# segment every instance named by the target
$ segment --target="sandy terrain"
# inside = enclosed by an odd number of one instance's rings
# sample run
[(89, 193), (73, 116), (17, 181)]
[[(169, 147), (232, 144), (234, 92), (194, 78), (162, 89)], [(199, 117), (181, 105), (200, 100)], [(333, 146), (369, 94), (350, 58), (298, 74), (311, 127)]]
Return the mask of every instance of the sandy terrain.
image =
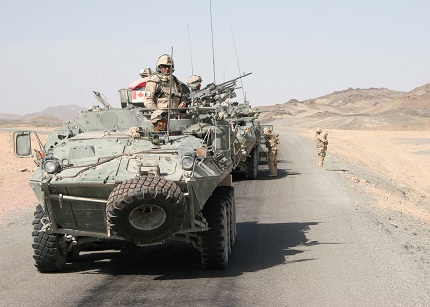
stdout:
[[(388, 210), (394, 210), (430, 223), (430, 152), (430, 131), (366, 131), (334, 130), (330, 129), (328, 153), (326, 160), (327, 171), (336, 170), (330, 162), (331, 156), (336, 156), (357, 167), (365, 169), (364, 173), (360, 172), (354, 173), (352, 169), (347, 172), (354, 184), (375, 196), (375, 206)], [(29, 185), (28, 180), (35, 165), (32, 159), (16, 158), (13, 153), (12, 132), (0, 132), (0, 141), (3, 145), (0, 149), (0, 192), (2, 196), (0, 207), (0, 218), (10, 213), (16, 208), (33, 207), (37, 201)], [(299, 128), (297, 132), (310, 139), (314, 138), (314, 129)], [(285, 120), (275, 120), (275, 127), (289, 126)], [(43, 142), (47, 135), (40, 134)], [(37, 143), (33, 142), (33, 146)]]
[[(13, 149), (13, 132), (0, 132), (0, 142), (2, 145), (0, 148), (0, 195), (2, 195), (2, 199), (0, 203), (0, 217), (7, 215), (16, 208), (28, 207), (29, 206), (33, 207), (38, 202), (32, 190), (29, 185), (29, 178), (35, 166), (34, 160), (30, 158), (18, 158), (14, 156)], [(40, 135), (42, 141), (46, 140), (46, 135)], [(32, 143), (33, 147), (37, 144), (35, 139)]]
[[(325, 161), (327, 171), (339, 170), (331, 163), (331, 156), (336, 156), (359, 168), (364, 169), (364, 172), (349, 169), (350, 178), (356, 186), (375, 196), (375, 206), (388, 210), (394, 210), (406, 215), (421, 219), (426, 222), (430, 222), (430, 171), (430, 131), (359, 131), (333, 130), (329, 129), (329, 138), (328, 154)], [(313, 140), (314, 130), (306, 129), (299, 133)]]

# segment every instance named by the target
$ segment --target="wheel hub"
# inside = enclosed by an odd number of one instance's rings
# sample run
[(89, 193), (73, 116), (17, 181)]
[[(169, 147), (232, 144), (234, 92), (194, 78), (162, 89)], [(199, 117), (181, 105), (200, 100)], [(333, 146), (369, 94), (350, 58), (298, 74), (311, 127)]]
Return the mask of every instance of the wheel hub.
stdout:
[(147, 231), (153, 230), (159, 228), (166, 220), (166, 214), (164, 210), (160, 206), (153, 204), (145, 204), (135, 207), (131, 212), (129, 216), (129, 220), (131, 225), (136, 228), (140, 230)]

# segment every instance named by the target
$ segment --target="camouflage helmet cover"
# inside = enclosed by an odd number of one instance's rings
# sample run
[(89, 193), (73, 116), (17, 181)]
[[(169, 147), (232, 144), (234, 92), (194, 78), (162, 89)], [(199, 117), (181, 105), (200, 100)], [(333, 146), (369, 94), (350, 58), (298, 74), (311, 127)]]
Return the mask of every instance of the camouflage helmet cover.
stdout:
[(193, 75), (191, 76), (190, 76), (187, 83), (189, 84), (187, 85), (197, 84), (201, 84), (202, 80), (203, 79), (199, 76), (197, 75)]
[(167, 119), (167, 112), (165, 110), (157, 109), (151, 115), (151, 122), (154, 124), (158, 122), (159, 120), (163, 119)]
[(265, 127), (263, 130), (263, 134), (269, 134), (271, 131), (269, 128)]
[(321, 128), (317, 128), (316, 131), (316, 133), (321, 133), (322, 131), (322, 129)]
[(158, 72), (161, 72), (160, 67), (162, 65), (171, 65), (172, 67), (172, 73), (174, 70), (174, 62), (168, 54), (163, 54), (158, 58), (156, 66)]
[(141, 69), (139, 73), (140, 76), (142, 77), (146, 77), (152, 75), (152, 71), (151, 68), (143, 68), (145, 69)]

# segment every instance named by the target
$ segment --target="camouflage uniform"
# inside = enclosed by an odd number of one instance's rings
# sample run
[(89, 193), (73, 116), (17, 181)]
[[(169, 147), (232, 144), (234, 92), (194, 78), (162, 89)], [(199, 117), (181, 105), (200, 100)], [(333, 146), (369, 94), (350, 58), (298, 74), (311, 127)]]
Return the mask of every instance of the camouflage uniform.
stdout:
[(265, 144), (268, 149), (268, 158), (269, 176), (274, 177), (272, 176), (277, 176), (277, 144), (279, 144), (279, 135), (274, 133), (273, 132), (273, 131), (267, 128), (264, 129), (264, 134), (266, 138), (266, 140)]
[(316, 145), (318, 153), (318, 165), (317, 163), (318, 168), (322, 169), (323, 167), (324, 159), (326, 155), (327, 148), (328, 142), (327, 137), (327, 133), (323, 136), (321, 135), (322, 131), (319, 127), (316, 131), (316, 135), (315, 136), (314, 141)]
[[(145, 94), (144, 103), (145, 107), (153, 109), (158, 108), (168, 108), (169, 101), (171, 95), (171, 108), (177, 108), (181, 102), (183, 92), (178, 79), (172, 74), (164, 75), (166, 74), (161, 73), (160, 66), (165, 64), (171, 65), (172, 73), (174, 69), (173, 62), (168, 55), (161, 55), (157, 63), (157, 73), (154, 73), (147, 82), (145, 90)], [(172, 83), (171, 93), (170, 91), (170, 83)], [(172, 78), (172, 82), (170, 82), (170, 78)]]

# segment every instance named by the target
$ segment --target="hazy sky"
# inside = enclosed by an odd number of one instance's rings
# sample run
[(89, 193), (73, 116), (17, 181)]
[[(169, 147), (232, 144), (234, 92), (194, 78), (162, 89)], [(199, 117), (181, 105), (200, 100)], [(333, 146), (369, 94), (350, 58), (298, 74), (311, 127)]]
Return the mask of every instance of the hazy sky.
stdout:
[[(281, 104), (291, 99), (305, 100), (348, 88), (384, 87), (395, 90), (407, 91), (430, 82), (430, 1), (426, 0), (323, 0), (291, 0), (242, 1), (212, 0), (216, 82), (222, 82), (240, 75), (239, 71), (253, 74), (243, 79), (244, 89), (252, 106)], [(99, 103), (92, 96), (92, 89), (102, 92), (113, 106), (120, 107), (117, 89), (126, 87), (136, 79), (141, 68), (154, 66), (160, 54), (173, 52), (177, 77), (184, 82), (192, 74), (191, 57), (194, 73), (202, 76), (204, 85), (213, 81), (214, 70), (212, 60), (211, 27), (209, 0), (158, 1), (110, 0), (77, 0), (71, 1), (55, 0), (0, 0), (0, 65), (1, 113), (25, 114), (40, 111), (49, 106), (74, 104), (86, 107)]]

